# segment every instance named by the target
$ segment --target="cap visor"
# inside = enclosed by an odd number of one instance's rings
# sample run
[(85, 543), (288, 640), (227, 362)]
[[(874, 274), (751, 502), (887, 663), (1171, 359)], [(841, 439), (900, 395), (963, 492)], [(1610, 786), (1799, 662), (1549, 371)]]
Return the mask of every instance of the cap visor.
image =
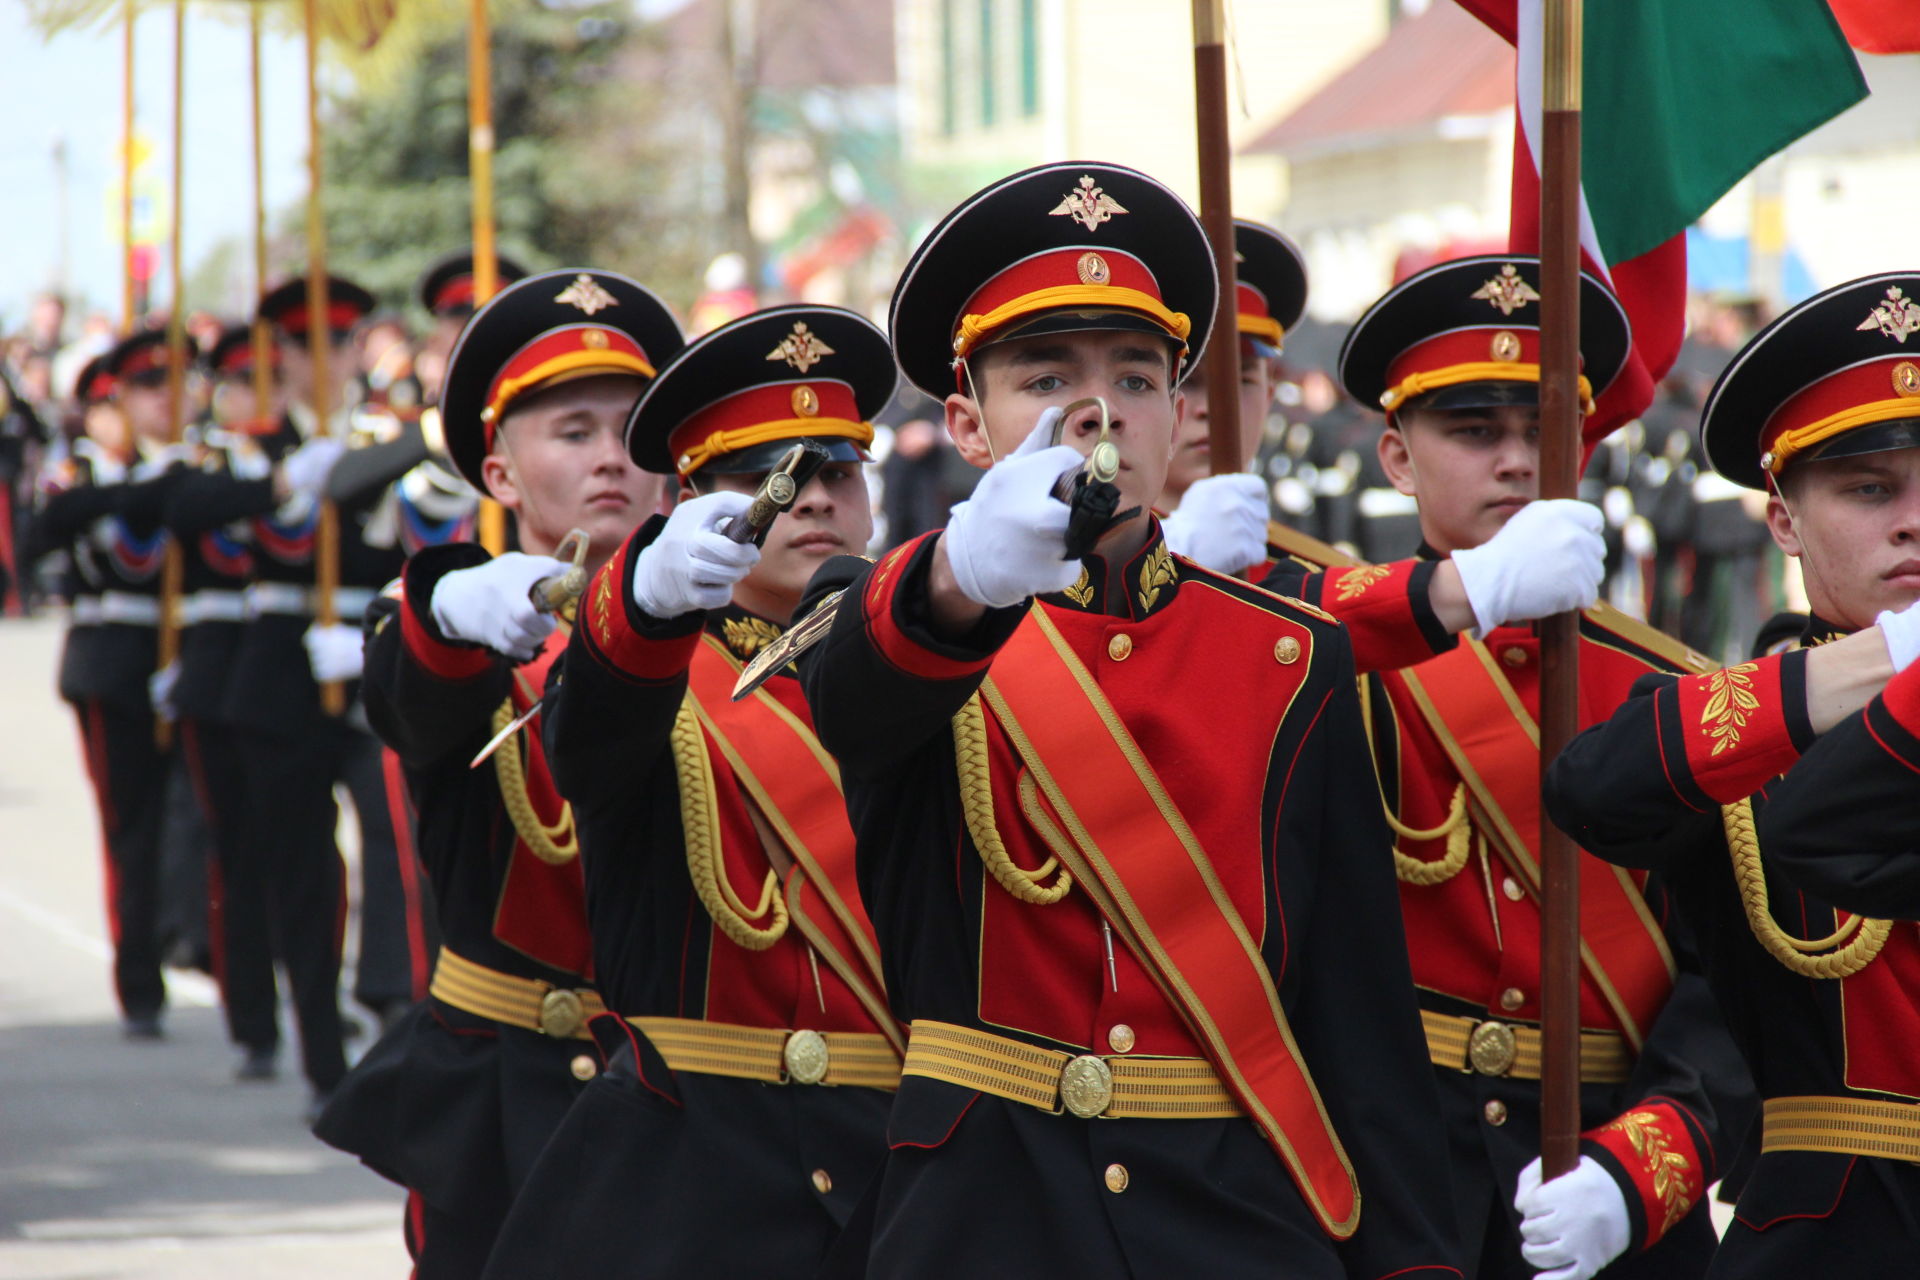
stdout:
[(1536, 382), (1512, 380), (1489, 380), (1439, 388), (1414, 398), (1400, 408), (1399, 413), (1411, 410), (1457, 410), (1514, 406), (1537, 407), (1539, 403), (1539, 388)]
[(868, 461), (867, 457), (853, 441), (839, 437), (814, 437), (797, 436), (765, 443), (715, 457), (703, 464), (695, 473), (734, 474), (771, 471), (798, 442), (807, 441), (825, 449), (830, 462), (857, 463)]
[(1791, 461), (1789, 466), (1802, 462), (1833, 460), (1909, 448), (1920, 447), (1920, 417), (1874, 423), (1848, 431)]

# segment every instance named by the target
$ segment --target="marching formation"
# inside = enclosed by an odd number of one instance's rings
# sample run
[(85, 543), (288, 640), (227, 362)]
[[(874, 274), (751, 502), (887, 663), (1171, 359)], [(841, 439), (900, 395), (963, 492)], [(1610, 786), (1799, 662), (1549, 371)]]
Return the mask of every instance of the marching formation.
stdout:
[[(1214, 332), (1219, 283), (1207, 235), (1180, 196), (1127, 167), (1074, 161), (1011, 174), (960, 203), (919, 244), (895, 289), (886, 329), (836, 306), (776, 305), (691, 339), (645, 284), (608, 269), (498, 270), (504, 288), (476, 308), (472, 255), (450, 254), (421, 283), (440, 329), (416, 366), (377, 360), (356, 378), (348, 341), (376, 301), (349, 280), (292, 281), (259, 300), (273, 343), (231, 327), (198, 356), (210, 411), (170, 444), (165, 336), (134, 333), (79, 374), (84, 433), (42, 481), (23, 562), (62, 556), (71, 619), (59, 687), (78, 715), (107, 845), (117, 993), (130, 1038), (164, 1036), (160, 852), (166, 779), (179, 760), (209, 831), (210, 951), (244, 1080), (277, 1072), (284, 975), (317, 1135), (407, 1189), (406, 1238), (419, 1278), (812, 1276), (1764, 1277), (1908, 1274), (1920, 1200), (1919, 960), (1910, 793), (1920, 757), (1920, 365), (1920, 273), (1856, 279), (1791, 309), (1733, 358), (1702, 411), (1707, 461), (1724, 480), (1764, 493), (1772, 539), (1802, 566), (1812, 611), (1795, 638), (1726, 668), (1599, 600), (1608, 550), (1599, 508), (1540, 496), (1541, 264), (1513, 254), (1444, 261), (1396, 283), (1346, 334), (1336, 379), (1374, 420), (1378, 474), (1418, 516), (1418, 555), (1376, 564), (1269, 518), (1267, 482), (1247, 474), (1309, 283), (1299, 252), (1269, 227), (1236, 224), (1235, 332)], [(1542, 1177), (1542, 818), (1579, 843), (1579, 1163)], [(979, 485), (935, 528), (873, 558), (872, 426), (901, 377), (933, 402)], [(1540, 620), (1578, 610), (1578, 737), (1542, 770)], [(350, 1070), (340, 1000), (345, 904), (335, 787), (351, 798), (362, 881), (354, 994), (381, 1032)], [(1580, 277), (1580, 400), (1589, 413), (1632, 346), (1626, 312), (1601, 279)], [(1238, 395), (1240, 456), (1211, 456), (1208, 403)], [(1242, 385), (1208, 387), (1198, 364), (1208, 342), (1240, 344)], [(511, 530), (495, 553), (477, 534), (488, 501)], [(1714, 1193), (1736, 1206), (1724, 1239), (1708, 1216)]]

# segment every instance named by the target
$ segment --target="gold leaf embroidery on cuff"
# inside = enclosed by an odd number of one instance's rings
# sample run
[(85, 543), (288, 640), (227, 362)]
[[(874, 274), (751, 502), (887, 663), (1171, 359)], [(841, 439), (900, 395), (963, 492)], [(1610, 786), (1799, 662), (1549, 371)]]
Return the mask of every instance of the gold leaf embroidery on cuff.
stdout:
[(1351, 570), (1341, 577), (1337, 591), (1337, 602), (1346, 602), (1364, 593), (1380, 580), (1390, 575), (1391, 570), (1387, 567), (1375, 565)]
[(1655, 1195), (1663, 1209), (1662, 1235), (1669, 1230), (1691, 1210), (1694, 1201), (1690, 1193), (1692, 1163), (1685, 1155), (1673, 1149), (1657, 1115), (1649, 1111), (1638, 1110), (1628, 1112), (1604, 1126), (1603, 1130), (1623, 1133), (1634, 1150), (1645, 1162), (1644, 1172), (1651, 1176)]
[(1753, 691), (1753, 674), (1757, 669), (1757, 663), (1750, 662), (1713, 672), (1708, 678), (1709, 697), (1700, 715), (1700, 723), (1714, 743), (1711, 755), (1716, 756), (1738, 745), (1751, 713), (1760, 707), (1760, 699)]

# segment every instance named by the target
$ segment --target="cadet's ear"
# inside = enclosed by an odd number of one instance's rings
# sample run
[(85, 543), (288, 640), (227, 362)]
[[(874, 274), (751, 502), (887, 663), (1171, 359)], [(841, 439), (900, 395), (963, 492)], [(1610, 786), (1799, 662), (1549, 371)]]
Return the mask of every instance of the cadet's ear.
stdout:
[(959, 455), (971, 465), (985, 470), (993, 465), (994, 457), (987, 435), (984, 417), (978, 404), (973, 398), (956, 393), (948, 396), (944, 404), (946, 427)]
[(1393, 419), (1389, 419), (1389, 424), (1382, 433), (1377, 445), (1377, 455), (1390, 482), (1399, 493), (1409, 496), (1417, 496), (1416, 476), (1404, 428)]
[(485, 457), (482, 462), (482, 477), (489, 495), (505, 509), (517, 511), (522, 504), (513, 470), (503, 452), (497, 449)]
[(1768, 495), (1765, 513), (1766, 524), (1777, 546), (1788, 556), (1801, 557), (1803, 550), (1803, 544), (1795, 524), (1794, 515), (1777, 489)]

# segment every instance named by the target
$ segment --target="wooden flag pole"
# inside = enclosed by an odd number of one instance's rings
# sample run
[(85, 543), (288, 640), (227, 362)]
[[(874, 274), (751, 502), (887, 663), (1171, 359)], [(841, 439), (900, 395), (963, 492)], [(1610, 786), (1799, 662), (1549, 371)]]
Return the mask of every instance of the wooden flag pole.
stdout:
[[(253, 190), (253, 247), (256, 303), (267, 291), (267, 247), (263, 124), (261, 0), (253, 0), (249, 5), (250, 68), (250, 101), (252, 136)], [(250, 425), (270, 426), (272, 416), (272, 337), (269, 326), (255, 305), (251, 325), (250, 342), (253, 364), (254, 416)]]
[(123, 111), (121, 144), (121, 257), (123, 280), (122, 332), (131, 335), (135, 324), (136, 295), (133, 218), (134, 136), (135, 106), (134, 94), (135, 44), (135, 0), (125, 0), (123, 26)]
[[(185, 293), (182, 276), (182, 228), (184, 161), (184, 56), (186, 0), (174, 0), (174, 81), (170, 207), (169, 267), (172, 295), (167, 328), (168, 374), (167, 378), (168, 444), (177, 446), (184, 438), (184, 405), (186, 364)], [(178, 659), (179, 647), (179, 607), (184, 569), (181, 546), (170, 537), (165, 548), (159, 599), (160, 619), (157, 640), (157, 667), (163, 670)], [(156, 743), (164, 750), (171, 742), (171, 724), (164, 716), (155, 715)]]
[[(1545, 0), (1543, 32), (1543, 115), (1541, 181), (1541, 498), (1573, 498), (1577, 493), (1582, 434), (1579, 391), (1580, 196), (1582, 0)], [(1580, 851), (1542, 812), (1541, 844), (1544, 914), (1542, 937), (1542, 1176), (1548, 1180), (1572, 1170), (1579, 1161)], [(1542, 774), (1577, 731), (1578, 613), (1568, 612), (1540, 621), (1542, 671), (1540, 749)]]
[[(309, 187), (307, 207), (308, 281), (308, 337), (313, 379), (311, 408), (316, 417), (316, 433), (327, 434), (332, 430), (328, 363), (332, 351), (323, 200), (324, 163), (321, 147), (318, 72), (318, 0), (304, 0), (309, 158)], [(316, 576), (315, 625), (328, 627), (338, 622), (335, 595), (339, 574), (338, 511), (333, 501), (321, 498), (314, 547)], [(340, 681), (326, 681), (320, 687), (322, 710), (335, 717), (345, 711), (345, 688)]]
[(1239, 417), (1240, 348), (1237, 326), (1237, 277), (1231, 193), (1231, 145), (1229, 137), (1225, 39), (1226, 29), (1223, 0), (1193, 0), (1194, 59), (1201, 219), (1214, 253), (1219, 294), (1210, 339), (1204, 354), (1204, 371), (1208, 395), (1210, 474), (1238, 473), (1245, 465)]
[[(490, 22), (488, 0), (471, 0), (468, 41), (470, 178), (475, 308), (489, 300), (498, 289), (492, 178), (493, 138), (490, 72)], [(479, 515), (479, 541), (490, 554), (499, 555), (506, 550), (506, 511), (490, 498), (482, 497)]]

